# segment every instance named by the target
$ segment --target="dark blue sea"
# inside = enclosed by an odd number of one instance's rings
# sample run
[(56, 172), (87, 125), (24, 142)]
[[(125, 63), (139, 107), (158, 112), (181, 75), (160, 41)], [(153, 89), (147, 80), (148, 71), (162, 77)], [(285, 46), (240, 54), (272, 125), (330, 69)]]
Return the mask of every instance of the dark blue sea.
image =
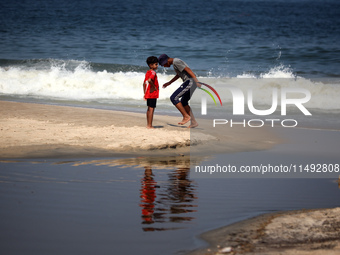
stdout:
[(96, 1), (84, 0), (80, 1), (52, 0), (40, 1), (19, 0), (15, 1), (1, 1), (0, 10), (1, 66), (20, 64), (30, 62), (59, 60), (68, 61), (72, 60), (84, 61), (94, 66), (94, 70), (105, 70), (109, 72), (124, 71), (136, 71), (145, 66), (145, 61), (148, 56), (166, 53), (170, 56), (182, 58), (196, 71), (205, 76), (216, 76), (233, 77), (244, 73), (257, 74), (266, 73), (271, 69), (282, 65), (287, 68), (291, 68), (292, 73), (305, 77), (340, 77), (340, 50), (339, 46), (340, 28), (340, 3), (335, 0), (285, 0), (263, 1), (265, 0), (207, 1), (122, 1), (110, 0)]
[[(314, 115), (307, 118), (303, 115), (301, 123), (310, 127), (332, 128), (329, 140), (336, 144), (340, 122), (340, 3), (336, 0), (176, 0), (169, 1), (105, 0), (18, 0), (10, 1), (0, 0), (0, 100), (76, 106), (139, 112), (146, 112), (142, 86), (147, 66), (145, 61), (148, 56), (165, 54), (184, 60), (202, 81), (216, 88), (229, 115), (233, 100), (227, 87), (237, 87), (243, 91), (254, 90), (254, 104), (268, 109), (272, 103), (271, 97), (273, 89), (289, 89), (300, 88), (311, 92), (311, 99), (304, 105)], [(195, 178), (189, 174), (190, 162), (183, 165), (171, 159), (157, 163), (153, 173), (149, 175), (137, 157), (131, 164), (121, 163), (119, 159), (79, 159), (0, 162), (0, 253), (9, 254), (181, 254), (204, 245), (197, 234), (263, 213), (308, 208), (339, 207), (339, 188), (333, 179), (215, 179)], [(161, 90), (156, 114), (179, 114), (168, 99), (179, 84)], [(332, 150), (331, 156), (323, 158), (327, 163), (336, 158), (337, 148), (329, 148), (327, 144), (317, 147), (317, 139), (313, 137), (307, 144), (314, 149), (306, 152), (306, 163), (320, 151)], [(170, 80), (174, 75), (172, 68), (159, 68), (157, 72), (160, 85)], [(231, 159), (238, 163), (245, 159), (252, 161), (251, 154), (219, 155), (221, 161)], [(202, 91), (196, 91), (190, 105), (200, 107)], [(262, 156), (280, 160), (285, 156), (274, 151), (275, 157), (263, 152)], [(151, 202), (142, 197), (148, 184), (151, 191)], [(302, 113), (293, 109), (286, 118), (298, 118)], [(290, 152), (299, 159), (299, 146)], [(208, 101), (209, 110), (213, 109), (213, 101)]]

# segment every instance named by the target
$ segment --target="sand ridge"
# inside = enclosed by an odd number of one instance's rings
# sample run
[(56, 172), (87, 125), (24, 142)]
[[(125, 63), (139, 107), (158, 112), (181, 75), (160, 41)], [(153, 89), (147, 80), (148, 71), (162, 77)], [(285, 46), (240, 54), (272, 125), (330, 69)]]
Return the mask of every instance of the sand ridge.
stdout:
[[(243, 254), (248, 255), (308, 255), (322, 255), (326, 254), (333, 255), (340, 253), (340, 208), (332, 208), (328, 209), (304, 210), (291, 211), (272, 213), (262, 215), (205, 233), (201, 237), (210, 243), (210, 247), (189, 253), (195, 255)], [(221, 252), (226, 248), (230, 248), (230, 252), (225, 253)]]
[(209, 152), (214, 153), (218, 151), (229, 152), (268, 149), (279, 141), (265, 130), (244, 128), (227, 130), (213, 129), (209, 120), (199, 120), (199, 127), (192, 129), (177, 124), (181, 117), (155, 114), (154, 119), (155, 129), (146, 129), (146, 114), (96, 109), (15, 102), (0, 101), (0, 158), (73, 157), (86, 156), (111, 156), (121, 154), (137, 155), (141, 153), (147, 153), (150, 157), (156, 154), (171, 155), (189, 155), (191, 151), (196, 154)]

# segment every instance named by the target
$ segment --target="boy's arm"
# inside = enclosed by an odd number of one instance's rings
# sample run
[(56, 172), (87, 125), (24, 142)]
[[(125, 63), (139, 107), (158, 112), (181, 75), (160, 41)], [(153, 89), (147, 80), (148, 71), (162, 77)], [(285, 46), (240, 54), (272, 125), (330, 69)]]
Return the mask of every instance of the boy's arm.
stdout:
[(176, 74), (176, 76), (168, 82), (163, 85), (163, 88), (165, 88), (174, 82), (179, 78), (179, 75)]
[(202, 87), (201, 86), (196, 76), (192, 70), (188, 67), (185, 67), (184, 70), (185, 71), (193, 78), (196, 83), (198, 87)]
[(145, 100), (146, 87), (146, 82), (143, 83), (143, 88), (144, 96), (143, 96)]
[(157, 90), (157, 89), (152, 79), (150, 77), (148, 80), (149, 84), (151, 84), (150, 92), (152, 92), (156, 90)]

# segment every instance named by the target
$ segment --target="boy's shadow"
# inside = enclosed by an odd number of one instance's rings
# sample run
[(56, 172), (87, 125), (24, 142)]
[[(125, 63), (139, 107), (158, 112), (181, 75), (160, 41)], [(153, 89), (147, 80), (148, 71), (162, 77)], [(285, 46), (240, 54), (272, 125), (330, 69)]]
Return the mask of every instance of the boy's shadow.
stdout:
[(187, 126), (179, 125), (172, 124), (168, 123), (167, 125), (169, 126), (181, 128), (187, 128)]
[(155, 128), (164, 128), (164, 126), (152, 126)]
[[(179, 128), (188, 129), (192, 129), (187, 127), (189, 126), (181, 125), (177, 125), (168, 123), (167, 125), (170, 126)], [(204, 130), (202, 128), (198, 128), (196, 127), (193, 129), (198, 130)]]

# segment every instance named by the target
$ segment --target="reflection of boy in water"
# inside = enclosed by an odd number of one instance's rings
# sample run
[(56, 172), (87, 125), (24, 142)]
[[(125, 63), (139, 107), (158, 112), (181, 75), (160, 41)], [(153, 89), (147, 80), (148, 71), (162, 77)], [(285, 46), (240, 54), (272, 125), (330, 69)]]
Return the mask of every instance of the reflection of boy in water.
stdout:
[(198, 198), (195, 195), (195, 187), (192, 182), (188, 177), (189, 171), (190, 173), (190, 168), (178, 168), (177, 171), (173, 172), (169, 174), (169, 180), (171, 184), (168, 189), (168, 197), (171, 201), (170, 208), (171, 214), (176, 214), (176, 217), (171, 217), (171, 222), (181, 222), (190, 221), (196, 218), (185, 215), (188, 213), (196, 212), (196, 209), (193, 209), (198, 206), (193, 204), (194, 200)]
[(154, 204), (156, 196), (156, 194), (155, 190), (157, 182), (153, 179), (152, 169), (145, 167), (145, 175), (142, 181), (141, 198), (141, 202), (140, 206), (144, 209), (142, 209), (142, 214), (143, 224), (150, 224), (154, 223), (153, 217), (155, 204)]
[[(164, 188), (158, 191), (158, 196), (156, 196), (156, 188), (160, 188), (157, 183), (153, 178), (152, 168), (146, 166), (144, 176), (141, 180), (141, 198), (140, 205), (142, 208), (142, 224), (148, 224), (148, 227), (143, 227), (143, 231), (163, 231), (177, 229), (180, 227), (175, 226), (168, 227), (167, 223), (184, 223), (196, 219), (189, 214), (196, 212), (197, 205), (193, 204), (196, 198), (195, 193), (196, 187), (188, 177), (191, 168), (179, 168), (169, 174), (169, 180), (165, 183)], [(151, 224), (156, 224), (158, 223), (162, 223), (161, 227), (152, 227)]]

